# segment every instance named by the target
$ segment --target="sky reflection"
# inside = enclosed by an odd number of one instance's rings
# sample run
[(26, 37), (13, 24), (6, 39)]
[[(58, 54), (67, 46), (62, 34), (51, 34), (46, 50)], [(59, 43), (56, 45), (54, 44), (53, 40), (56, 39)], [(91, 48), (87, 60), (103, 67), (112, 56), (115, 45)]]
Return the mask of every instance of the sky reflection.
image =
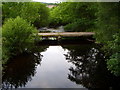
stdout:
[(68, 50), (64, 50), (61, 46), (49, 46), (45, 52), (41, 52), (41, 53), (43, 56), (41, 63), (42, 64), (37, 67), (37, 72), (35, 76), (35, 77), (32, 78), (32, 81), (27, 84), (26, 87), (39, 88), (82, 88), (82, 86), (81, 85), (77, 85), (69, 80), (67, 78), (69, 71), (68, 69), (70, 68), (71, 64), (67, 62), (65, 57), (64, 55), (67, 51)]

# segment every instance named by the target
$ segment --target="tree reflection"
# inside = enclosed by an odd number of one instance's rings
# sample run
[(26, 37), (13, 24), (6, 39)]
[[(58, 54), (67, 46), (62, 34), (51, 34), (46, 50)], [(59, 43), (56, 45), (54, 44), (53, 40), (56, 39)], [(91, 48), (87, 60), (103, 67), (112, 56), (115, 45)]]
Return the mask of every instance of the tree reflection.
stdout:
[[(112, 76), (108, 70), (107, 71), (105, 59), (104, 54), (99, 51), (99, 47), (94, 45), (82, 45), (80, 46), (64, 46), (65, 49), (69, 49), (68, 50), (67, 54), (65, 54), (66, 60), (71, 63), (73, 64), (69, 69), (70, 73), (68, 75), (68, 79), (76, 83), (77, 84), (81, 84), (87, 88), (107, 88), (115, 86), (113, 85), (117, 86), (120, 82), (119, 83), (120, 78)], [(113, 81), (116, 80), (116, 82)]]
[[(34, 76), (36, 72), (36, 68), (38, 64), (40, 64), (42, 56), (40, 53), (41, 52), (34, 52), (36, 53), (27, 54), (29, 53), (24, 53), (18, 56), (14, 57), (14, 59), (8, 60), (11, 62), (9, 62), (4, 66), (2, 80), (2, 89), (4, 90), (4, 89), (6, 90), (12, 88), (24, 87), (27, 83), (27, 82), (31, 81), (33, 76)], [(45, 46), (44, 48), (39, 47), (38, 50), (39, 51), (45, 50)]]

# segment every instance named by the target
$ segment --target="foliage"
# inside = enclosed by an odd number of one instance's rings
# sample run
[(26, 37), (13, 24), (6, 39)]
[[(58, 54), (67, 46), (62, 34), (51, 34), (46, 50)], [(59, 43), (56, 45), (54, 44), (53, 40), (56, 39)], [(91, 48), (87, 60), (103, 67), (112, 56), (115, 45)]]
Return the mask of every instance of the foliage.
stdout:
[(9, 58), (10, 58), (15, 55), (17, 55), (25, 51), (30, 51), (31, 44), (35, 43), (34, 42), (35, 33), (38, 31), (25, 20), (19, 17), (18, 17), (14, 19), (7, 19), (9, 20), (5, 22), (2, 29), (3, 49), (3, 60), (5, 61)]
[[(83, 32), (87, 30), (87, 32), (89, 28), (90, 29), (92, 25), (93, 27), (93, 22), (83, 18), (84, 19), (79, 19), (72, 23), (66, 25), (64, 28), (66, 31), (83, 31)], [(85, 24), (85, 22), (86, 22), (86, 23)]]
[(47, 5), (40, 3), (35, 3), (35, 7), (38, 6), (38, 10), (39, 18), (36, 19), (34, 23), (36, 27), (43, 27), (48, 26), (49, 22), (49, 8), (45, 6)]
[(6, 19), (11, 18), (16, 18), (18, 16), (22, 17), (22, 18), (27, 20), (27, 21), (32, 23), (33, 24), (35, 25), (33, 26), (40, 27), (44, 26), (48, 24), (49, 9), (47, 8), (45, 4), (40, 3), (36, 2), (4, 2), (2, 6), (3, 15), (2, 13), (2, 15), (3, 23)]
[[(30, 23), (39, 28), (39, 27), (43, 27), (48, 25), (48, 23), (50, 27), (56, 27), (62, 25), (64, 25), (65, 30), (68, 31), (86, 31), (95, 28), (95, 23), (97, 28), (97, 29), (93, 31), (96, 31), (96, 41), (101, 43), (104, 44), (104, 50), (107, 51), (110, 57), (107, 61), (108, 69), (113, 73), (116, 75), (120, 75), (120, 21), (120, 13), (119, 11), (120, 7), (119, 2), (109, 2), (93, 3), (87, 2), (89, 3), (81, 2), (64, 2), (59, 4), (55, 4), (58, 5), (50, 10), (50, 14), (48, 9), (45, 4), (32, 2), (4, 2), (2, 5), (3, 12), (2, 17), (4, 25), (3, 26), (3, 58), (7, 60), (10, 56), (21, 53), (25, 51), (29, 51), (29, 43), (33, 43), (33, 30), (36, 30), (28, 23)], [(10, 18), (16, 18), (14, 19), (8, 19)]]
[[(108, 40), (109, 41), (113, 40), (113, 35), (119, 32), (120, 25), (119, 24), (120, 15), (119, 17), (120, 14), (119, 9), (120, 8), (119, 3), (115, 2), (117, 3), (113, 2), (109, 2), (109, 3), (107, 2), (105, 3), (99, 3), (98, 6), (99, 6), (98, 9), (99, 13), (98, 11), (97, 16), (98, 18), (96, 19), (98, 19), (96, 23), (97, 23), (97, 27), (98, 29), (96, 33), (97, 33), (96, 36), (97, 41), (101, 42), (105, 44), (106, 44)], [(102, 35), (102, 39), (101, 37)]]
[(111, 72), (115, 74), (116, 75), (120, 75), (120, 51), (119, 53), (120, 49), (120, 25), (119, 21), (120, 19), (120, 15), (119, 17), (120, 13), (119, 11), (120, 7), (119, 2), (110, 2), (108, 3), (101, 3), (97, 4), (99, 5), (98, 9), (99, 7), (98, 11), (99, 11), (97, 15), (98, 17), (97, 26), (98, 30), (95, 32), (97, 33), (96, 36), (96, 40), (99, 42), (104, 44), (104, 50), (106, 50), (110, 56), (110, 59), (107, 60), (108, 69), (112, 71)]
[(108, 67), (109, 71), (110, 69), (112, 73), (117, 76), (120, 75), (120, 53), (117, 53), (113, 54), (107, 62)]
[(95, 5), (93, 4), (95, 3), (91, 3), (77, 2), (64, 2), (58, 5), (58, 6), (51, 10), (50, 15), (51, 13), (51, 20), (50, 20), (52, 25), (56, 26), (61, 24), (64, 25), (68, 25), (64, 27), (66, 28), (65, 29), (69, 31), (70, 28), (70, 31), (80, 31), (80, 29), (84, 29), (81, 27), (87, 27), (82, 31), (86, 31), (85, 30), (93, 27), (94, 26), (93, 24), (95, 23), (93, 23), (96, 17), (95, 14), (96, 10), (97, 10)]
[(55, 27), (60, 25), (61, 23), (61, 19), (59, 15), (61, 14), (59, 14), (60, 10), (59, 12), (60, 8), (58, 6), (53, 8), (50, 10), (50, 15), (49, 20), (50, 22), (49, 27)]
[(114, 36), (113, 34), (113, 40), (112, 41), (108, 41), (108, 42), (107, 45), (108, 43), (108, 48), (112, 50), (112, 51), (110, 52), (115, 53), (120, 51), (120, 31), (118, 34), (117, 32)]
[(112, 49), (111, 50), (112, 55), (111, 55), (110, 59), (108, 59), (107, 63), (109, 71), (110, 70), (112, 70), (110, 71), (116, 75), (120, 75), (120, 32), (118, 35), (118, 33), (115, 35), (113, 35), (114, 40), (113, 41), (109, 41), (108, 44), (108, 48)]

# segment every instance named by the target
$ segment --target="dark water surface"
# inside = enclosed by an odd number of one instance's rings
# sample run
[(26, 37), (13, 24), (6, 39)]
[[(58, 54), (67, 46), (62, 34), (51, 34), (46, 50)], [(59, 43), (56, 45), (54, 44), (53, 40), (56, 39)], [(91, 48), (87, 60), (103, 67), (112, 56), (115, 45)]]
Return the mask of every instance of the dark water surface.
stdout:
[(105, 58), (104, 54), (100, 52), (98, 45), (94, 44), (80, 44), (78, 45), (66, 45), (58, 46), (60, 45), (54, 46), (40, 46), (38, 47), (38, 51), (33, 54), (27, 54), (25, 53), (16, 57), (4, 67), (2, 85), (3, 89), (12, 88), (84, 88), (88, 89), (95, 88), (103, 88), (110, 89), (114, 88), (119, 87), (120, 83), (120, 78), (114, 76), (107, 70), (106, 65)]

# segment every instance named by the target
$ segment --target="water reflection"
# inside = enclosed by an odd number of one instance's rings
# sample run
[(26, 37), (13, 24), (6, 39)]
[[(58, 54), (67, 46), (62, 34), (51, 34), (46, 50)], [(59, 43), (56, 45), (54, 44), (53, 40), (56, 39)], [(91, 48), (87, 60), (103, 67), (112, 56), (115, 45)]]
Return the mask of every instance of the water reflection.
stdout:
[(2, 87), (3, 89), (14, 88), (40, 88), (83, 88), (85, 87), (89, 89), (98, 88), (107, 88), (106, 90), (110, 88), (118, 87), (119, 89), (120, 83), (120, 78), (114, 76), (107, 70), (106, 65), (104, 54), (100, 51), (98, 46), (95, 44), (82, 44), (80, 45), (71, 45), (59, 46), (39, 47), (36, 49), (34, 49), (34, 54), (29, 54), (23, 53), (25, 54), (16, 57), (10, 62), (6, 65), (4, 66), (3, 73)]
[[(32, 54), (24, 53), (10, 60), (12, 62), (8, 62), (7, 65), (4, 66), (2, 80), (2, 89), (4, 90), (4, 89), (6, 90), (11, 88), (12, 90), (12, 88), (25, 87), (25, 86), (27, 83), (27, 82), (31, 81), (33, 76), (34, 76), (36, 72), (36, 68), (38, 64), (40, 64), (42, 57), (42, 55), (38, 52), (34, 53), (30, 53)], [(38, 51), (40, 50), (38, 47)], [(40, 49), (43, 50), (43, 48)]]
[(107, 89), (111, 88), (118, 87), (120, 83), (120, 78), (114, 76), (107, 70), (106, 65), (104, 54), (99, 51), (99, 47), (95, 45), (82, 45), (78, 46), (63, 46), (65, 47), (63, 48), (68, 50), (67, 54), (65, 54), (66, 59), (68, 62), (73, 64), (69, 69), (70, 73), (68, 75), (68, 79), (77, 84), (81, 84), (87, 88), (89, 89), (98, 88), (109, 88)]
[(83, 88), (82, 85), (77, 85), (69, 80), (67, 79), (67, 75), (69, 72), (68, 70), (70, 66), (67, 62), (64, 55), (62, 54), (65, 52), (63, 48), (60, 46), (49, 46), (45, 52), (41, 52), (41, 53), (43, 56), (41, 63), (41, 66), (38, 65), (37, 70), (37, 72), (35, 76), (32, 80), (31, 82), (27, 83), (26, 88)]

